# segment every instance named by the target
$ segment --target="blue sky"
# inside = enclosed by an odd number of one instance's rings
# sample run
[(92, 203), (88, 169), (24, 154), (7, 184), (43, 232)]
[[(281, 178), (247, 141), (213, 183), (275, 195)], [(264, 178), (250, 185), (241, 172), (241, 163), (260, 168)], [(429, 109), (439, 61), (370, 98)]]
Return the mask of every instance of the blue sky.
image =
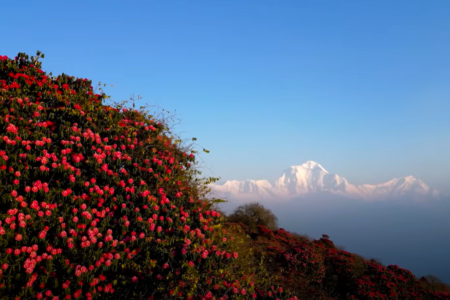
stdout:
[(206, 148), (211, 151), (208, 155), (200, 151), (200, 166), (205, 176), (222, 177), (221, 183), (230, 179), (262, 179), (275, 180), (285, 168), (311, 160), (317, 161), (329, 171), (345, 177), (352, 183), (380, 183), (396, 177), (413, 175), (433, 187), (449, 191), (450, 169), (450, 2), (442, 0), (430, 1), (287, 1), (190, 1), (80, 1), (72, 2), (50, 1), (21, 1), (20, 7), (12, 1), (2, 3), (2, 17), (0, 21), (3, 32), (0, 44), (0, 54), (14, 57), (20, 51), (34, 56), (37, 50), (44, 52), (43, 69), (56, 75), (63, 73), (115, 85), (104, 89), (116, 101), (128, 100), (133, 94), (142, 96), (137, 105), (157, 105), (175, 115), (174, 132), (188, 142), (193, 137), (197, 138), (196, 149)]

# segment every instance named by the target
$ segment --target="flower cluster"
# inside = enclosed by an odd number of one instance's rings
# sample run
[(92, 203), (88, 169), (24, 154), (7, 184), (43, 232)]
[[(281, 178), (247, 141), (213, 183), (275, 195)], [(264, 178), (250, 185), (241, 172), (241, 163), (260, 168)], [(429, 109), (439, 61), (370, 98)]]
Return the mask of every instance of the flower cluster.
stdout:
[(229, 249), (229, 243), (223, 236), (221, 214), (211, 209), (211, 203), (204, 199), (193, 168), (195, 157), (180, 149), (164, 132), (165, 127), (142, 112), (119, 107), (114, 108), (103, 104), (104, 94), (94, 94), (91, 81), (64, 75), (51, 77), (41, 70), (39, 62), (29, 60), (27, 55), (21, 53), (15, 58), (0, 57), (0, 141), (0, 294), (19, 299), (91, 299), (114, 297), (132, 299), (244, 299), (257, 297), (252, 282), (245, 282), (236, 277), (231, 266), (238, 256)]

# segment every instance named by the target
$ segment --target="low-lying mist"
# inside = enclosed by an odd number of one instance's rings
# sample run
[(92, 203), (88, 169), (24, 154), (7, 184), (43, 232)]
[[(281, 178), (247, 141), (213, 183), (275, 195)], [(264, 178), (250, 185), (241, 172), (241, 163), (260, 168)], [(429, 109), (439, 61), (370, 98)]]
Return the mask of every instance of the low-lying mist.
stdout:
[[(320, 238), (322, 234), (328, 234), (335, 245), (343, 246), (346, 251), (358, 254), (368, 259), (375, 258), (380, 260), (385, 266), (392, 264), (409, 270), (417, 277), (428, 275), (436, 276), (446, 283), (450, 285), (450, 257), (449, 253), (450, 245), (450, 199), (420, 203), (412, 203), (392, 201), (374, 202), (365, 202), (321, 195), (312, 197), (292, 199), (288, 201), (267, 200), (259, 202), (271, 210), (278, 218), (278, 226), (289, 231), (307, 235), (316, 239)], [(249, 202), (234, 200), (218, 205), (225, 213), (229, 214), (238, 206)]]

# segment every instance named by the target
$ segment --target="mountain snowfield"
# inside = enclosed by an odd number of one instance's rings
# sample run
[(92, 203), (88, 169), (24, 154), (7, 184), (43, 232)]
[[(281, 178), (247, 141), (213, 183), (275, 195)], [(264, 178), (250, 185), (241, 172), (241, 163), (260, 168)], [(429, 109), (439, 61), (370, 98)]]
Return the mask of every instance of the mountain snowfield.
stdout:
[(313, 161), (309, 161), (297, 166), (292, 166), (283, 171), (282, 175), (277, 179), (273, 185), (266, 180), (248, 180), (239, 181), (235, 180), (227, 181), (222, 185), (214, 184), (210, 184), (211, 191), (215, 196), (245, 200), (271, 200), (276, 199), (283, 200), (287, 200), (298, 197), (307, 196), (324, 193), (354, 199), (359, 199), (368, 201), (387, 200), (393, 200), (397, 198), (416, 200), (420, 200), (433, 199), (438, 197), (439, 193), (435, 190), (430, 189), (424, 182), (411, 176), (400, 178), (396, 178), (384, 183), (374, 185), (370, 184), (354, 185), (350, 183), (344, 178), (338, 175), (330, 173), (319, 164)]

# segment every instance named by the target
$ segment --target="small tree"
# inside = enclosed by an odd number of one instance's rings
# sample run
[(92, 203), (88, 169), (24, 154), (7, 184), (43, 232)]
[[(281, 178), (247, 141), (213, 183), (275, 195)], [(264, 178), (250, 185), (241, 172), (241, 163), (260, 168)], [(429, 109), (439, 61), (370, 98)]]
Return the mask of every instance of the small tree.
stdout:
[(303, 243), (308, 243), (312, 241), (313, 239), (307, 235), (305, 234), (301, 234), (294, 232), (290, 232), (291, 236)]
[(440, 279), (437, 277), (433, 275), (426, 275), (428, 276), (424, 276), (420, 279), (424, 284), (423, 284), (427, 290), (435, 292), (439, 292), (448, 293), (450, 290), (450, 286), (446, 284)]
[(424, 277), (427, 281), (428, 283), (437, 284), (435, 283), (439, 284), (443, 283), (441, 279), (440, 279), (436, 276), (432, 275), (428, 275)]
[(377, 258), (371, 258), (369, 261), (373, 263), (380, 264), (378, 265), (384, 266), (381, 260)]
[(276, 216), (272, 212), (272, 211), (266, 208), (259, 203), (255, 202), (243, 205), (236, 208), (233, 213), (228, 216), (227, 219), (230, 222), (240, 222), (248, 226), (252, 229), (256, 228), (257, 225), (263, 225), (267, 227), (272, 230), (278, 229), (278, 221)]

